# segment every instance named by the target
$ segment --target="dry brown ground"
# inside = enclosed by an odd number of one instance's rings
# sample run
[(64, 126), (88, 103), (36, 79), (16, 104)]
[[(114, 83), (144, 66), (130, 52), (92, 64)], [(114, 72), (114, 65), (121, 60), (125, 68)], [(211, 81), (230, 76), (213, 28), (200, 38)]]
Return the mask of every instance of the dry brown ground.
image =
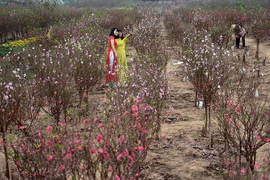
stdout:
[[(166, 123), (162, 125), (162, 129), (161, 134), (166, 136), (166, 139), (153, 145), (150, 150), (147, 157), (143, 173), (144, 175), (144, 179), (163, 180), (213, 180), (222, 179), (222, 177), (216, 173), (219, 171), (217, 165), (219, 161), (217, 149), (207, 149), (207, 139), (201, 136), (201, 129), (204, 123), (203, 118), (204, 110), (195, 108), (194, 105), (194, 94), (192, 86), (189, 82), (183, 81), (184, 73), (182, 70), (182, 65), (173, 65), (173, 63), (179, 61), (178, 59), (171, 58), (167, 67), (170, 78), (169, 85), (171, 89), (171, 95), (169, 101), (169, 103), (174, 109)], [(267, 57), (266, 66), (262, 67), (263, 76), (265, 83), (261, 90), (263, 95), (268, 93), (270, 81), (268, 80), (270, 65), (270, 40), (260, 44), (260, 57)], [(250, 37), (248, 37), (245, 42), (249, 48), (249, 54), (247, 58), (249, 64), (253, 63), (255, 54), (256, 45), (254, 40)], [(0, 172), (3, 172), (4, 160), (4, 155), (0, 152)], [(94, 95), (94, 99), (99, 98), (104, 98), (105, 96), (101, 94), (97, 95)], [(240, 53), (244, 50), (240, 50), (235, 53)], [(0, 176), (0, 180), (5, 179)]]
[[(201, 136), (201, 130), (204, 124), (203, 114), (205, 110), (194, 108), (194, 93), (191, 83), (183, 81), (184, 73), (181, 67), (183, 65), (174, 66), (173, 62), (180, 61), (176, 59), (170, 59), (168, 66), (168, 72), (171, 78), (170, 79), (169, 84), (171, 88), (172, 95), (170, 98), (170, 104), (174, 107), (174, 111), (171, 114), (170, 122), (162, 125), (162, 135), (164, 135), (168, 138), (153, 146), (148, 155), (147, 160), (147, 164), (145, 171), (148, 176), (148, 179), (161, 180), (215, 180), (222, 179), (222, 176), (218, 175), (218, 161), (219, 163), (218, 153), (216, 149), (217, 145), (211, 149), (207, 148), (207, 138)], [(270, 60), (270, 41), (268, 40), (260, 44), (260, 56), (263, 60), (266, 56), (266, 66), (262, 66), (262, 71), (264, 80), (264, 84), (259, 93), (267, 96), (270, 82), (269, 78)], [(249, 47), (247, 59), (249, 66), (251, 66), (255, 59), (256, 43), (251, 37), (246, 37), (246, 45)], [(244, 50), (243, 49), (235, 51), (241, 55)]]

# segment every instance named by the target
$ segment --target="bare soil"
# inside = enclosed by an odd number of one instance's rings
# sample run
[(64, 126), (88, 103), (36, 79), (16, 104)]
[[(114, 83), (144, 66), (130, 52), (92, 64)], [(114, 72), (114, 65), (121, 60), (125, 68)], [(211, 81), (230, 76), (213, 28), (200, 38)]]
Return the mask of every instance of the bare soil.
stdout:
[[(170, 102), (174, 109), (166, 123), (162, 125), (161, 135), (166, 136), (166, 139), (156, 143), (149, 152), (146, 162), (147, 165), (144, 171), (147, 175), (146, 179), (165, 180), (213, 180), (222, 179), (222, 177), (219, 173), (219, 161), (217, 148), (219, 148), (217, 142), (212, 149), (208, 149), (208, 139), (202, 136), (202, 128), (204, 124), (204, 109), (195, 108), (194, 97), (195, 95), (191, 83), (184, 81), (183, 65), (174, 65), (172, 64), (181, 60), (171, 58), (167, 67), (170, 77), (169, 86), (170, 86), (172, 94), (170, 98)], [(261, 90), (259, 91), (259, 95), (264, 96), (268, 96), (269, 92), (269, 85), (270, 81), (268, 76), (270, 75), (269, 71), (270, 59), (270, 40), (268, 39), (260, 44), (260, 61), (263, 61), (266, 57), (266, 65), (261, 67), (261, 75), (264, 80), (264, 83)], [(255, 40), (251, 37), (246, 37), (246, 43), (248, 50), (247, 57), (247, 63), (246, 68), (251, 67), (255, 60), (256, 44)], [(244, 49), (239, 49), (234, 52), (240, 56), (244, 53)], [(262, 154), (265, 147), (261, 147)]]
[[(175, 59), (172, 57), (169, 62), (167, 69), (168, 74), (170, 77), (169, 85), (171, 89), (171, 94), (169, 98), (169, 106), (173, 106), (174, 110), (165, 121), (166, 123), (162, 125), (161, 135), (167, 138), (153, 144), (148, 154), (143, 171), (143, 179), (150, 180), (212, 180), (223, 179), (219, 172), (218, 162), (219, 164), (218, 152), (215, 145), (212, 149), (208, 149), (208, 139), (202, 136), (201, 130), (204, 124), (204, 109), (199, 109), (194, 107), (194, 92), (191, 83), (184, 81), (183, 65), (172, 65), (176, 62), (181, 61), (181, 59)], [(262, 60), (266, 57), (266, 66), (262, 66), (262, 72), (265, 83), (260, 93), (267, 94), (269, 88), (270, 80), (268, 80), (270, 65), (270, 39), (260, 44), (260, 56)], [(249, 51), (248, 58), (248, 63), (251, 64), (255, 61), (256, 42), (251, 37), (247, 37), (246, 41)], [(0, 152), (0, 180), (5, 179), (3, 176), (4, 168), (4, 155)], [(102, 93), (93, 95), (93, 99), (106, 97)], [(239, 49), (234, 53), (239, 54), (243, 53), (244, 49)]]

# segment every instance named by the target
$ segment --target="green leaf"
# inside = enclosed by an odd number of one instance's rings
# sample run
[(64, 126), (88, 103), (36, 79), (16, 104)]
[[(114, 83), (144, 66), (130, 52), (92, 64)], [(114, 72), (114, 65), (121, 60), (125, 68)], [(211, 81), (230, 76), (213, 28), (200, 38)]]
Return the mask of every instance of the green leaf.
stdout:
[(14, 157), (16, 161), (19, 161), (20, 158), (18, 154), (15, 154)]
[(240, 4), (240, 8), (242, 12), (245, 12), (245, 8), (241, 5)]
[(70, 115), (72, 112), (72, 110), (70, 109), (68, 110), (67, 111), (67, 115)]
[(13, 151), (9, 150), (8, 152), (8, 156), (11, 156), (12, 158), (13, 154)]
[(39, 147), (39, 145), (35, 143), (34, 146), (37, 150)]
[(57, 149), (61, 149), (61, 145), (57, 143), (56, 142), (55, 146)]
[(10, 134), (6, 136), (7, 141), (10, 142), (14, 140), (15, 136), (14, 134)]

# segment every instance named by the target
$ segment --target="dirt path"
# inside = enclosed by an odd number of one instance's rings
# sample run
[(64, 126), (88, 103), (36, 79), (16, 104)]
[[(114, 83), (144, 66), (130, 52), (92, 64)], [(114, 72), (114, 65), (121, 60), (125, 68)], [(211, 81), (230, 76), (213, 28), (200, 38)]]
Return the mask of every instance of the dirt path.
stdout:
[[(220, 178), (214, 174), (212, 170), (208, 170), (217, 159), (217, 151), (206, 149), (207, 145), (207, 138), (203, 138), (201, 135), (201, 130), (204, 124), (203, 114), (205, 110), (194, 107), (194, 100), (195, 94), (191, 83), (184, 80), (185, 75), (184, 68), (184, 64), (174, 64), (182, 61), (179, 59), (175, 59), (175, 56), (172, 52), (167, 68), (168, 76), (170, 77), (169, 84), (171, 96), (170, 95), (169, 105), (174, 109), (169, 116), (169, 118), (165, 120), (166, 123), (162, 125), (161, 135), (166, 137), (165, 139), (155, 144), (148, 154), (146, 162), (148, 165), (145, 172), (149, 172), (147, 179), (164, 180), (210, 180), (216, 180)], [(161, 23), (161, 29), (163, 29), (162, 35), (166, 36), (165, 28), (163, 23)], [(213, 162), (210, 162), (211, 158)]]
[(0, 151), (0, 180), (4, 180), (8, 178), (4, 177), (5, 171), (5, 162), (4, 164), (5, 160), (5, 157), (3, 153), (1, 153), (1, 148)]
[[(266, 42), (261, 42), (259, 46), (259, 56), (262, 60), (263, 59), (266, 57), (270, 63), (270, 42), (268, 41), (264, 41)], [(255, 52), (256, 52), (256, 40), (251, 38), (252, 37), (247, 37), (246, 39), (246, 43), (248, 47), (249, 45), (250, 51)]]
[(169, 85), (171, 89), (171, 95), (170, 104), (174, 109), (167, 120), (166, 124), (162, 125), (162, 135), (167, 137), (159, 145), (155, 145), (148, 155), (147, 162), (149, 163), (148, 170), (153, 173), (148, 177), (151, 179), (164, 180), (162, 179), (178, 180), (182, 179), (184, 180), (195, 179), (197, 180), (202, 179), (213, 180), (218, 178), (212, 172), (206, 169), (210, 166), (209, 159), (217, 159), (217, 152), (206, 149), (207, 139), (201, 137), (201, 129), (204, 123), (203, 118), (203, 114), (204, 110), (201, 110), (194, 107), (194, 94), (191, 83), (183, 81), (184, 76), (184, 72), (179, 71), (179, 68), (183, 65), (172, 65), (178, 60), (170, 59), (168, 66), (168, 72), (171, 78), (170, 77)]

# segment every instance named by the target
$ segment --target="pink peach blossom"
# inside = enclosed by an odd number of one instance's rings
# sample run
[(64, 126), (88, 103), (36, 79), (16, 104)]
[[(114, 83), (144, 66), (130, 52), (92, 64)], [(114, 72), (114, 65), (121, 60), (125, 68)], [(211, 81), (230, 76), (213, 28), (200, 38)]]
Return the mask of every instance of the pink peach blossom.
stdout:
[(121, 143), (124, 141), (124, 136), (122, 136), (118, 138), (118, 142)]
[(134, 161), (133, 157), (129, 156), (128, 155), (128, 159), (132, 162), (134, 162)]
[(239, 113), (240, 111), (240, 107), (236, 107), (235, 110), (236, 113)]
[(259, 165), (257, 164), (255, 164), (254, 167), (255, 170), (259, 169)]
[(144, 147), (140, 146), (139, 145), (138, 150), (140, 152), (144, 150)]
[(61, 171), (65, 170), (65, 165), (60, 165), (59, 168)]
[(92, 154), (95, 154), (95, 150), (91, 148), (89, 148), (89, 152)]
[(104, 151), (101, 147), (100, 149), (99, 147), (98, 152), (100, 155), (104, 153)]
[(47, 140), (45, 144), (47, 147), (51, 147), (52, 143), (49, 139), (48, 142)]
[(82, 171), (83, 169), (83, 167), (81, 166), (79, 166), (79, 170)]
[(22, 147), (21, 145), (21, 149), (25, 151), (27, 150), (27, 146), (23, 145)]
[(138, 117), (138, 112), (135, 112), (131, 115), (134, 117)]
[(66, 125), (65, 123), (59, 122), (58, 121), (58, 125), (62, 127)]
[(81, 148), (83, 147), (79, 146), (78, 145), (77, 150), (81, 151), (83, 149)]
[(69, 155), (68, 153), (65, 157), (68, 159), (71, 159), (72, 155), (70, 152)]
[(104, 151), (103, 156), (105, 160), (108, 160), (109, 159), (109, 155), (107, 151)]
[(126, 112), (122, 115), (125, 116), (129, 114), (129, 111), (124, 111)]
[(120, 161), (123, 156), (122, 152), (121, 155), (120, 153), (117, 157), (117, 160)]
[(52, 129), (52, 126), (48, 125), (50, 126), (47, 126), (46, 131), (47, 129), (47, 134), (50, 134)]
[(246, 172), (246, 170), (245, 169), (241, 169), (240, 172), (243, 176)]
[(55, 158), (51, 155), (49, 155), (47, 159), (48, 159), (48, 161), (54, 160), (52, 159)]
[(132, 105), (132, 111), (134, 112), (138, 112), (138, 106), (134, 105)]
[(134, 98), (134, 102), (139, 103), (141, 101), (137, 98)]
[(101, 142), (103, 140), (103, 136), (99, 134), (98, 134), (96, 138), (97, 142)]

